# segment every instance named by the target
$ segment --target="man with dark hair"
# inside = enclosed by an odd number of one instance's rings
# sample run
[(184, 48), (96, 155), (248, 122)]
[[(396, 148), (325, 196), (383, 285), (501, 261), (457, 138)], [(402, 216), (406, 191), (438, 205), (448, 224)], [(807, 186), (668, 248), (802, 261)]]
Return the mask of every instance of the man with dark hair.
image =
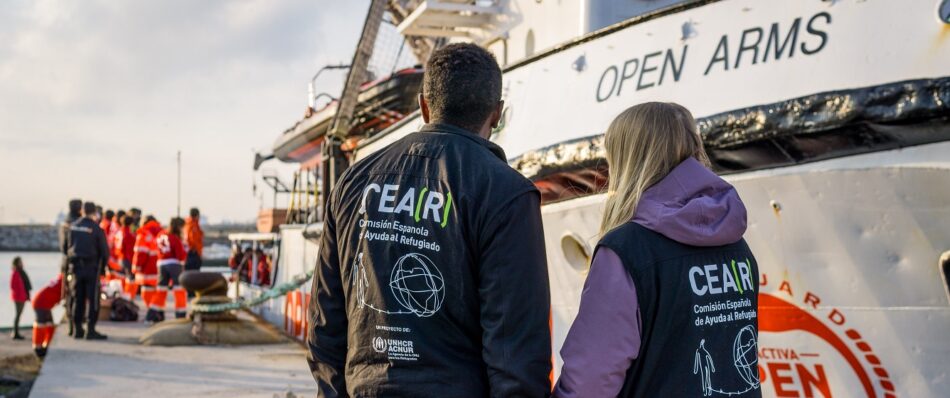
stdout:
[(487, 139), (502, 115), (500, 70), (492, 54), (472, 44), (452, 44), (434, 53), (427, 64), (420, 104), (425, 127), (358, 162), (345, 172), (330, 194), (312, 288), (308, 361), (318, 385), (318, 396), (505, 397), (542, 397), (550, 395), (551, 341), (549, 326), (550, 296), (540, 211), (540, 194), (533, 184), (508, 166), (503, 150)]
[[(83, 217), (71, 224), (63, 250), (67, 255), (69, 263), (69, 277), (70, 289), (74, 294), (70, 317), (73, 321), (74, 329), (73, 337), (77, 339), (101, 340), (107, 337), (98, 333), (95, 329), (99, 308), (99, 276), (104, 272), (108, 259), (108, 250), (105, 234), (93, 218), (97, 212), (96, 204), (87, 201), (83, 206)], [(87, 328), (83, 329), (83, 320), (86, 320)]]

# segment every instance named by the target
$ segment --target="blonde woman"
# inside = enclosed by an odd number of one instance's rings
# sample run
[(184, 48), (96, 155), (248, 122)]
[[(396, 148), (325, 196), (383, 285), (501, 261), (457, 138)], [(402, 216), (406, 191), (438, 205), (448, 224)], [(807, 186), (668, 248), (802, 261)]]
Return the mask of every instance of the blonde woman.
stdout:
[(746, 229), (746, 211), (735, 189), (708, 169), (708, 161), (690, 111), (674, 103), (653, 103), (639, 104), (621, 113), (609, 126), (605, 141), (610, 177), (599, 242), (582, 295), (579, 312), (562, 347), (563, 368), (553, 395), (560, 397), (652, 397), (761, 396), (756, 359), (758, 271), (756, 261), (742, 237)]

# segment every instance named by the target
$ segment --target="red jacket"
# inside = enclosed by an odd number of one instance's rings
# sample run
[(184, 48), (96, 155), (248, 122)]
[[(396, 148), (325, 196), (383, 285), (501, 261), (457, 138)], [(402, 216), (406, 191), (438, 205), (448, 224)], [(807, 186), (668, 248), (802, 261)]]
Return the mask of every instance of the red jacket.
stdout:
[(100, 227), (106, 236), (106, 242), (110, 249), (112, 249), (112, 241), (110, 233), (112, 223), (110, 219), (105, 219), (105, 218), (100, 221)]
[(186, 258), (187, 254), (178, 235), (172, 234), (167, 231), (162, 231), (157, 238), (158, 258), (158, 265), (160, 266), (168, 264), (183, 264)]
[(17, 303), (29, 301), (29, 293), (26, 289), (24, 282), (19, 272), (13, 268), (10, 282), (11, 296), (12, 300)]
[(128, 226), (124, 226), (116, 232), (114, 239), (114, 255), (119, 260), (125, 260), (132, 261), (134, 254), (134, 249), (135, 237)]
[(258, 285), (263, 286), (270, 286), (271, 284), (270, 276), (271, 270), (270, 264), (267, 256), (261, 256), (258, 261), (257, 273), (258, 281)]
[(32, 302), (32, 307), (36, 310), (50, 310), (58, 304), (62, 299), (62, 274), (59, 274), (56, 278), (51, 281), (34, 295)]
[(157, 262), (158, 258), (157, 236), (162, 230), (160, 225), (155, 221), (149, 221), (137, 231), (133, 252), (134, 251), (132, 262), (133, 268), (133, 272), (148, 275), (154, 275), (158, 274)]

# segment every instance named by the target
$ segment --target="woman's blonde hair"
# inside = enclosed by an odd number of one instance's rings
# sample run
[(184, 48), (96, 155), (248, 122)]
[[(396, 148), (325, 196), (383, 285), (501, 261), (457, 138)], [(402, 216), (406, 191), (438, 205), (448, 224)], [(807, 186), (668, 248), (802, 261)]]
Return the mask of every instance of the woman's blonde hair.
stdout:
[(694, 118), (686, 108), (674, 103), (649, 102), (636, 105), (624, 111), (613, 120), (605, 135), (606, 158), (609, 169), (608, 193), (600, 231), (602, 235), (628, 221), (633, 217), (638, 203), (644, 191), (661, 180), (678, 165), (689, 157), (694, 157), (708, 167), (709, 161), (702, 144)]

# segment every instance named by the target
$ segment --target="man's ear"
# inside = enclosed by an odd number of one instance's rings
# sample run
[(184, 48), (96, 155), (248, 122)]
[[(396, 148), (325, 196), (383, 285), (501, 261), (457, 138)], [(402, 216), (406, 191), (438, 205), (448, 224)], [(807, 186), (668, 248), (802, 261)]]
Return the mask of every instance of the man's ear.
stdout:
[(429, 123), (430, 117), (428, 105), (422, 93), (418, 94), (418, 101), (424, 123)]
[(493, 112), (490, 119), (490, 125), (492, 129), (497, 128), (503, 114), (504, 108), (504, 100), (500, 100), (496, 108)]

